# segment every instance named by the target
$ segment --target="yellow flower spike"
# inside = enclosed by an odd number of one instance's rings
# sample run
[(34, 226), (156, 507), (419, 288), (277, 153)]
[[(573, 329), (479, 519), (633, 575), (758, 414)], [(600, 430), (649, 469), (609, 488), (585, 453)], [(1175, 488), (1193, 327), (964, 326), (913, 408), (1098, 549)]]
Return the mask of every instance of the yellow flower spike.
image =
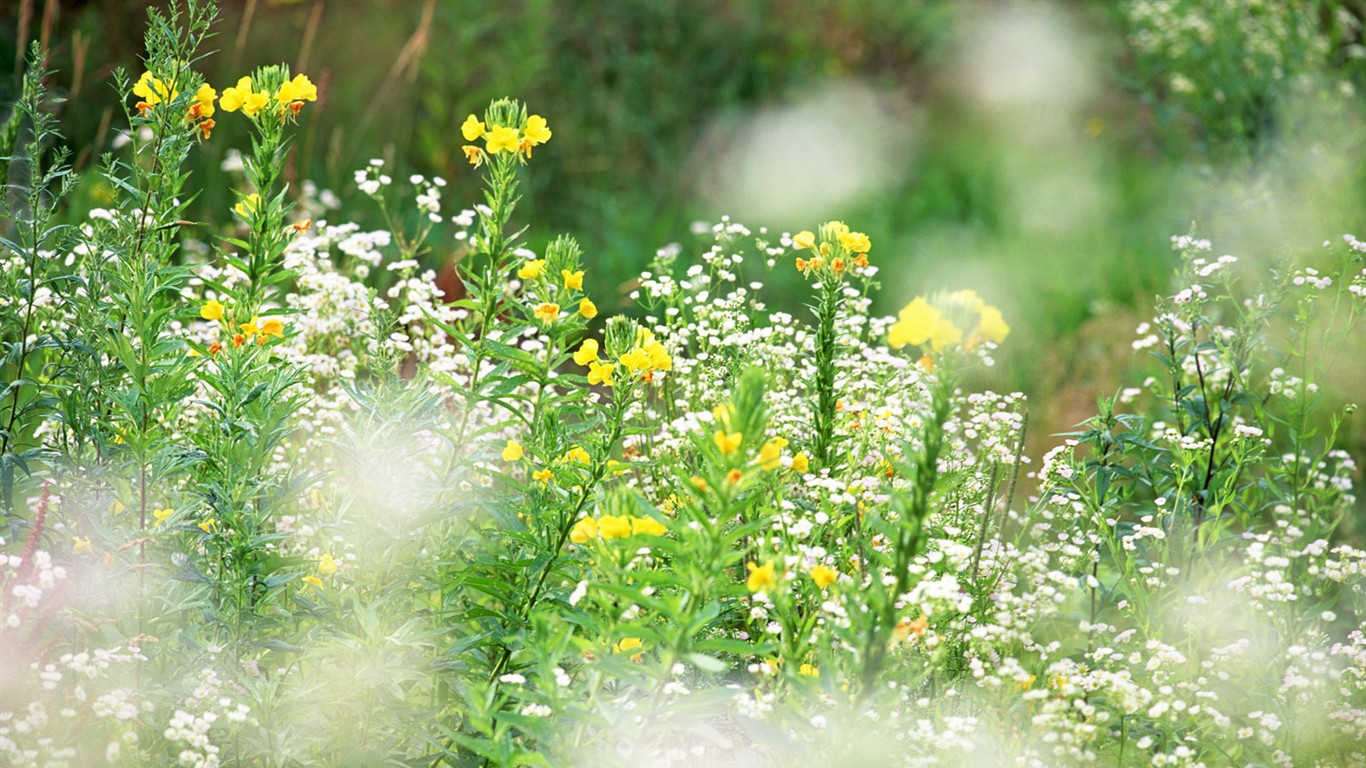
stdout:
[(601, 384), (609, 387), (614, 386), (612, 375), (616, 365), (612, 363), (602, 363), (595, 360), (589, 364), (590, 369), (587, 378), (589, 385), (596, 385)]
[(534, 280), (540, 277), (544, 269), (546, 263), (544, 259), (536, 259), (528, 262), (520, 268), (517, 272), (518, 277), (523, 280)]
[(803, 250), (814, 249), (815, 243), (815, 235), (810, 231), (802, 231), (793, 236), (792, 241), (794, 249)]
[(534, 480), (541, 482), (543, 484), (549, 484), (553, 479), (553, 475), (551, 471), (543, 468), (543, 469), (535, 471), (532, 476)]
[(574, 353), (573, 358), (574, 362), (581, 366), (588, 366), (597, 360), (600, 347), (596, 339), (588, 338), (583, 341), (579, 349)]
[(629, 516), (619, 516), (603, 515), (598, 524), (599, 532), (603, 540), (625, 539), (632, 535), (632, 528)]
[(801, 452), (792, 458), (791, 468), (795, 471), (801, 474), (807, 473), (809, 466), (809, 459), (805, 452)]
[(216, 300), (210, 300), (203, 305), (200, 310), (200, 317), (209, 321), (218, 321), (222, 318), (224, 311), (224, 305)]
[(941, 313), (922, 297), (917, 297), (899, 312), (897, 321), (890, 330), (888, 336), (888, 344), (896, 349), (908, 344), (919, 345), (923, 344), (931, 338), (941, 317)]
[(333, 556), (325, 553), (320, 558), (318, 565), (318, 571), (320, 574), (327, 575), (335, 574), (338, 570), (338, 565)]
[(159, 526), (162, 524), (174, 514), (175, 510), (172, 508), (158, 508), (153, 510), (154, 526)]
[(578, 311), (580, 315), (586, 319), (591, 319), (597, 316), (598, 310), (595, 304), (586, 297), (580, 300)]
[(514, 152), (518, 151), (519, 145), (518, 129), (502, 126), (495, 126), (487, 133), (485, 150), (492, 156), (502, 151)]
[(559, 304), (546, 302), (538, 305), (534, 312), (535, 317), (545, 323), (553, 323), (558, 319), (560, 311)]
[(546, 142), (551, 138), (552, 133), (548, 126), (547, 122), (541, 115), (531, 115), (528, 119), (524, 131), (525, 141), (531, 146), (537, 146)]
[(713, 440), (723, 455), (728, 455), (735, 452), (740, 446), (743, 440), (743, 434), (738, 432), (728, 433), (723, 430), (717, 430), (713, 436)]
[(633, 535), (641, 535), (662, 536), (666, 534), (668, 530), (663, 524), (653, 518), (647, 517), (632, 517), (630, 521)]
[(839, 571), (822, 564), (814, 567), (810, 570), (809, 574), (816, 586), (821, 589), (825, 589), (838, 580), (839, 576)]
[(523, 447), (516, 441), (512, 440), (508, 440), (501, 453), (502, 461), (509, 462), (513, 462), (520, 461), (524, 455)]
[(571, 530), (570, 535), (571, 542), (581, 545), (598, 538), (598, 531), (599, 527), (597, 521), (591, 517), (585, 517), (578, 520)]
[(93, 553), (93, 546), (89, 537), (74, 536), (73, 548), (74, 554), (89, 554)]
[(461, 126), (461, 133), (465, 140), (469, 142), (475, 141), (484, 135), (486, 131), (485, 123), (477, 118), (475, 114), (470, 114)]
[(565, 288), (573, 290), (582, 290), (584, 271), (571, 272), (570, 270), (561, 270)]
[(220, 106), (227, 112), (235, 112), (244, 106), (248, 97), (252, 94), (252, 79), (248, 76), (244, 76), (238, 80), (235, 86), (225, 88), (219, 101)]
[(789, 442), (785, 439), (778, 436), (765, 442), (760, 450), (757, 462), (762, 470), (771, 471), (781, 467), (781, 451)]
[(981, 309), (978, 327), (979, 332), (983, 338), (994, 343), (1002, 343), (1010, 332), (1010, 328), (1004, 321), (998, 308), (991, 306), (986, 306)]
[(778, 586), (778, 580), (774, 565), (771, 560), (760, 566), (752, 562), (745, 563), (749, 574), (746, 581), (747, 588), (751, 593), (755, 593)]

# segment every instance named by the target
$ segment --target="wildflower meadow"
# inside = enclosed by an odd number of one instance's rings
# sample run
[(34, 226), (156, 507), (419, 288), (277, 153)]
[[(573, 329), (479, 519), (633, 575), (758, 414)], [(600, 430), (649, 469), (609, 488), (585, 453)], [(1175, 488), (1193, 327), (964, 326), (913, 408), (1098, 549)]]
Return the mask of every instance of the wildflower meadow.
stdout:
[[(351, 203), (293, 173), (303, 123), (329, 94), (317, 72), (269, 64), (209, 82), (202, 63), (222, 49), (214, 3), (176, 0), (148, 12), (141, 66), (112, 73), (117, 139), (81, 169), (63, 134), (42, 45), (24, 50), (22, 85), (0, 133), (5, 188), (0, 215), (0, 764), (19, 767), (858, 766), (1366, 766), (1366, 513), (1358, 494), (1366, 372), (1366, 241), (1338, 230), (1266, 259), (1240, 259), (1194, 226), (1161, 234), (1164, 286), (1109, 343), (1127, 367), (1078, 422), (1041, 424), (1031, 397), (989, 387), (1031, 323), (987, 285), (905, 287), (866, 224), (819, 215), (788, 232), (718, 216), (643, 258), (649, 264), (624, 285), (597, 278), (614, 266), (528, 211), (524, 194), (578, 121), (510, 96), (461, 106), (439, 135), (481, 192), (461, 200), (446, 179), (380, 157), (350, 171)], [(238, 136), (231, 166), (195, 166), (196, 153)], [(87, 210), (71, 201), (93, 187), (102, 203)], [(1148, 46), (1164, 46), (1152, 10)]]

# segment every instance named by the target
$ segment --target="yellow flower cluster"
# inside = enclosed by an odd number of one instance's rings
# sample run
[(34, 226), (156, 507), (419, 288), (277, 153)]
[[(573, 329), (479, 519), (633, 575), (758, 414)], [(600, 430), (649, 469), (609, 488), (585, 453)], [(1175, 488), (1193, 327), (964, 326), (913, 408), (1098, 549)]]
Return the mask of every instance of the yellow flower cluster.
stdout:
[(279, 86), (273, 98), (268, 91), (255, 89), (251, 76), (241, 77), (234, 86), (225, 89), (219, 103), (226, 112), (234, 112), (240, 110), (249, 117), (254, 119), (274, 102), (278, 107), (278, 112), (282, 122), (286, 113), (297, 115), (303, 107), (304, 102), (316, 102), (318, 94), (315, 84), (304, 74), (298, 74), (292, 80), (287, 80)]
[(852, 231), (842, 221), (830, 221), (819, 226), (819, 235), (810, 231), (798, 232), (792, 239), (793, 247), (799, 250), (811, 250), (813, 254), (810, 259), (799, 257), (795, 260), (797, 269), (805, 275), (818, 274), (828, 271), (836, 275), (841, 275), (850, 267), (863, 268), (868, 266), (868, 253), (871, 248), (871, 241), (865, 233)]
[(476, 167), (480, 166), (488, 156), (496, 155), (501, 152), (521, 153), (524, 158), (530, 158), (533, 148), (549, 141), (552, 135), (546, 120), (541, 115), (530, 115), (523, 126), (517, 127), (495, 125), (491, 127), (471, 113), (461, 127), (461, 134), (467, 142), (474, 142), (481, 138), (485, 140), (484, 149), (471, 144), (462, 147), (463, 152), (470, 163)]
[[(160, 104), (173, 101), (179, 94), (173, 85), (168, 85), (148, 71), (144, 71), (132, 89), (133, 95), (139, 99), (135, 106), (139, 113), (144, 117), (150, 114), (152, 108)], [(215, 103), (218, 95), (216, 90), (207, 84), (203, 84), (196, 90), (194, 99), (187, 111), (185, 118), (187, 122), (194, 123), (204, 139), (208, 139), (216, 123), (212, 118), (215, 112)]]
[(984, 341), (999, 343), (1005, 340), (1010, 330), (998, 309), (985, 303), (973, 290), (962, 290), (944, 296), (931, 303), (922, 296), (915, 299), (899, 312), (897, 321), (888, 332), (888, 343), (896, 349), (907, 345), (928, 346), (932, 352), (938, 353), (946, 348), (961, 344), (970, 349)]
[[(546, 259), (527, 260), (516, 272), (518, 278), (525, 281), (540, 281), (546, 274)], [(584, 270), (573, 271), (564, 268), (561, 272), (563, 290), (583, 291)], [(559, 316), (561, 308), (558, 303), (545, 302), (539, 305), (533, 312), (536, 318), (548, 324), (555, 322)], [(577, 313), (586, 319), (593, 319), (598, 313), (597, 306), (586, 296), (579, 299)]]
[(574, 543), (582, 545), (590, 541), (599, 539), (607, 541), (627, 538), (639, 535), (662, 536), (666, 534), (668, 529), (661, 522), (650, 517), (640, 517), (629, 515), (603, 515), (599, 518), (587, 517), (579, 519), (570, 531), (570, 540)]
[[(235, 334), (233, 340), (235, 346), (239, 346), (254, 338), (258, 344), (264, 344), (269, 337), (284, 337), (284, 321), (277, 317), (268, 317), (263, 319), (254, 315), (250, 322), (238, 324), (239, 332)], [(211, 299), (203, 304), (200, 309), (200, 317), (211, 322), (223, 322), (226, 312), (226, 307), (216, 299)], [(221, 348), (221, 344), (215, 343), (210, 349), (210, 353), (217, 353)]]
[(638, 330), (633, 348), (618, 359), (619, 364), (634, 376), (639, 376), (645, 381), (652, 381), (656, 372), (666, 372), (672, 369), (672, 359), (662, 343), (656, 340), (652, 332), (643, 328)]

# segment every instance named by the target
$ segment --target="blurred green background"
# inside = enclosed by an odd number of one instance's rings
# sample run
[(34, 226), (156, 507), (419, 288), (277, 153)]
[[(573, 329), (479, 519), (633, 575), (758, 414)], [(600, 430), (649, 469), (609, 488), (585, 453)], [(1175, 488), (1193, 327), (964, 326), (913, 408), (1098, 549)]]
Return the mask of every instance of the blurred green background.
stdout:
[[(515, 95), (549, 120), (555, 138), (533, 158), (520, 221), (533, 223), (532, 247), (563, 231), (580, 238), (605, 308), (664, 243), (690, 243), (690, 224), (728, 214), (749, 226), (796, 231), (836, 217), (870, 233), (884, 286), (878, 309), (890, 314), (919, 292), (971, 286), (1002, 308), (1015, 329), (988, 384), (1029, 393), (1046, 432), (1065, 428), (1090, 414), (1096, 390), (1108, 394), (1133, 360), (1126, 341), (1176, 264), (1168, 239), (1191, 228), (1254, 267), (1364, 228), (1362, 21), (1366, 0), (1159, 0), (1133, 3), (850, 0), (608, 0), (247, 0), (224, 3), (212, 57), (201, 65), (220, 90), (256, 65), (285, 61), (317, 82), (321, 96), (305, 113), (289, 175), (334, 190), (345, 204), (330, 216), (381, 225), (350, 179), (371, 157), (384, 158), (395, 180), (418, 172), (448, 178), (447, 214), (477, 201), (477, 178), (460, 154), (459, 122), (495, 97)], [(41, 40), (57, 69), (64, 128), (84, 167), (109, 147), (121, 117), (109, 74), (119, 65), (137, 73), (146, 0), (7, 0), (0, 51), (13, 74), (0, 83), (0, 103), (12, 98), (24, 41)], [(223, 221), (231, 200), (231, 177), (218, 169), (228, 147), (246, 147), (245, 121), (226, 115), (196, 161), (201, 219)], [(804, 292), (793, 269), (772, 277), (774, 304), (798, 312)], [(435, 267), (455, 244), (439, 231), (428, 259)], [(93, 184), (81, 206), (98, 204)]]

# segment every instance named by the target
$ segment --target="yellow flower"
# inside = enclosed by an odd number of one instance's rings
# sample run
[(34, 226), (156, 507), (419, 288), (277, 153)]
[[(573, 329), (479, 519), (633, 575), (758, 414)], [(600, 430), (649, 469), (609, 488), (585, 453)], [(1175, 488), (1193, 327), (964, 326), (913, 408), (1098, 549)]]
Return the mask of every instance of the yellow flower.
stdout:
[(765, 442), (760, 450), (758, 460), (759, 466), (764, 470), (769, 471), (779, 468), (781, 461), (781, 451), (789, 442), (785, 439), (778, 436)]
[(253, 92), (247, 96), (243, 104), (242, 109), (243, 113), (250, 117), (254, 116), (269, 105), (270, 99), (269, 95), (265, 92)]
[(578, 520), (571, 530), (570, 535), (571, 542), (582, 545), (598, 537), (598, 524), (596, 520), (591, 517), (585, 517)]
[(323, 582), (318, 577), (311, 575), (303, 577), (301, 580), (312, 586), (318, 588), (322, 588)]
[(793, 236), (792, 241), (793, 247), (799, 250), (814, 249), (815, 243), (815, 235), (810, 231), (802, 231)]
[(941, 317), (935, 325), (930, 340), (931, 346), (935, 352), (941, 351), (944, 347), (957, 344), (962, 341), (962, 332), (950, 319)]
[(213, 533), (218, 527), (218, 523), (215, 518), (212, 517), (198, 524), (198, 527), (206, 533)]
[(581, 366), (587, 366), (596, 361), (599, 350), (599, 344), (595, 339), (589, 338), (583, 341), (579, 349), (574, 353), (573, 358), (574, 362)]
[(275, 317), (268, 317), (260, 323), (260, 335), (263, 337), (275, 336), (276, 337), (283, 337), (284, 333), (284, 325), (282, 319)]
[(540, 320), (547, 323), (552, 323), (558, 318), (560, 310), (559, 304), (553, 303), (542, 303), (534, 311), (535, 316)]
[(238, 215), (245, 219), (256, 212), (259, 208), (260, 202), (260, 196), (256, 193), (250, 193), (241, 200), (233, 209)]
[(589, 385), (596, 385), (601, 384), (609, 387), (614, 385), (612, 375), (616, 365), (612, 363), (602, 363), (595, 360), (589, 364), (590, 369), (587, 378)]
[(619, 516), (603, 515), (598, 524), (601, 537), (605, 540), (622, 539), (632, 536), (632, 528), (629, 516)]
[(799, 668), (799, 674), (803, 676), (812, 677), (819, 677), (819, 671), (817, 667), (808, 663), (802, 663)]
[(638, 638), (632, 637), (628, 637), (613, 645), (613, 653), (628, 653), (634, 650), (639, 651), (632, 655), (631, 659), (636, 662), (640, 662), (643, 657), (643, 642)]
[(206, 83), (198, 88), (195, 95), (195, 103), (191, 105), (190, 113), (191, 119), (210, 118), (215, 112), (214, 103), (218, 95), (216, 90)]
[(917, 297), (899, 312), (897, 321), (888, 332), (888, 343), (896, 349), (909, 344), (918, 345), (923, 344), (931, 338), (941, 317), (941, 313), (922, 297)]
[(591, 458), (587, 451), (580, 446), (574, 446), (565, 453), (561, 460), (567, 462), (575, 462), (586, 465), (591, 463)]
[(596, 305), (589, 299), (585, 297), (580, 302), (578, 311), (581, 316), (587, 319), (593, 319), (598, 313)]
[[(126, 510), (125, 506), (119, 499), (114, 499), (110, 505), (110, 512), (115, 515), (120, 514)], [(115, 439), (115, 443), (122, 443), (124, 442), (122, 437), (116, 434)]]
[(746, 586), (750, 592), (759, 592), (777, 586), (778, 582), (773, 562), (769, 561), (760, 567), (752, 562), (746, 564), (749, 575), (746, 581)]
[(331, 554), (322, 554), (317, 567), (320, 574), (327, 575), (335, 574), (338, 570), (338, 566), (334, 558)]
[(548, 469), (543, 469), (533, 472), (532, 478), (544, 484), (547, 484), (551, 482), (553, 478), (552, 472)]
[(317, 100), (317, 88), (305, 74), (298, 74), (293, 79), (282, 84), (276, 95), (276, 100), (285, 103), (303, 101), (313, 102)]
[(524, 131), (525, 139), (530, 146), (536, 146), (545, 143), (551, 138), (552, 132), (548, 127), (547, 122), (541, 115), (531, 115), (528, 119)]
[(227, 112), (234, 112), (241, 108), (245, 105), (247, 97), (252, 94), (252, 82), (250, 76), (244, 76), (238, 80), (235, 86), (225, 88), (219, 102), (221, 107)]
[(513, 462), (520, 461), (524, 455), (523, 447), (517, 442), (513, 440), (508, 440), (501, 453), (502, 461), (509, 462)]
[(998, 308), (990, 306), (986, 306), (981, 309), (978, 327), (979, 332), (984, 339), (996, 343), (1000, 343), (1006, 338), (1010, 330), (1009, 326), (1005, 323)]
[(632, 535), (641, 535), (662, 536), (666, 534), (668, 529), (661, 523), (653, 518), (649, 517), (632, 517), (631, 521)]
[(502, 151), (517, 152), (519, 145), (519, 138), (517, 129), (503, 126), (495, 126), (488, 133), (486, 139), (486, 151), (490, 154), (496, 154)]
[(88, 537), (75, 536), (74, 538), (73, 551), (77, 554), (89, 554), (93, 552), (93, 547), (91, 541)]
[(258, 317), (253, 317), (252, 321), (248, 323), (244, 323), (239, 326), (242, 334), (249, 337), (258, 335), (260, 332)]
[(723, 430), (717, 430), (713, 436), (713, 440), (722, 453), (726, 455), (733, 453), (739, 448), (743, 440), (743, 434), (738, 432), (728, 433)]
[(846, 249), (852, 253), (858, 254), (867, 253), (871, 247), (871, 243), (869, 238), (865, 233), (859, 232), (845, 232), (839, 235), (840, 244)]
[(570, 270), (562, 270), (562, 273), (565, 289), (582, 290), (584, 271), (571, 272)]
[(517, 274), (520, 279), (525, 280), (534, 280), (540, 277), (546, 263), (544, 259), (537, 259), (528, 262), (518, 270)]
[(470, 145), (464, 145), (461, 149), (469, 163), (476, 168), (483, 164), (484, 154), (483, 150), (476, 146)]
[(837, 581), (839, 577), (838, 571), (825, 565), (821, 564), (812, 568), (809, 574), (818, 588), (824, 589)]
[(794, 456), (791, 464), (791, 468), (798, 473), (805, 474), (809, 468), (809, 460), (805, 452), (801, 452)]
[(203, 319), (211, 321), (218, 321), (222, 318), (224, 311), (224, 305), (216, 300), (210, 300), (201, 307), (200, 315)]
[(174, 99), (178, 93), (169, 89), (161, 80), (155, 77), (149, 71), (145, 71), (133, 87), (133, 94), (138, 97), (145, 103), (150, 106)]
[(162, 524), (174, 514), (175, 510), (171, 508), (158, 508), (153, 510), (154, 525), (158, 526)]
[(461, 131), (465, 140), (472, 142), (483, 136), (486, 131), (484, 122), (480, 121), (474, 114), (470, 114), (461, 126)]

